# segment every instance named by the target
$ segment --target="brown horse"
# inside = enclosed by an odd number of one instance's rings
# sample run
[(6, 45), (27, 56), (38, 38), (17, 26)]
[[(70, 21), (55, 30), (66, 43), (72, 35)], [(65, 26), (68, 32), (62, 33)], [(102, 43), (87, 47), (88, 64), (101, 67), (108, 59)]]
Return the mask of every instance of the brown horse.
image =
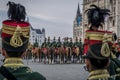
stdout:
[(65, 62), (67, 63), (71, 63), (71, 59), (72, 51), (71, 47), (65, 47), (65, 55), (66, 61)]
[(49, 59), (49, 54), (48, 56), (49, 52), (49, 48), (42, 48), (42, 50), (44, 62), (46, 64), (47, 59)]
[[(58, 48), (54, 48), (54, 60), (57, 64), (59, 62), (60, 63), (61, 58), (60, 60), (61, 52), (61, 47), (56, 47)], [(58, 60), (59, 60), (59, 61), (58, 62)]]
[(73, 55), (72, 53), (73, 59), (73, 63), (74, 63), (76, 59), (78, 63), (79, 61), (80, 51), (79, 47), (73, 47)]
[(41, 56), (40, 58), (41, 54), (41, 49), (38, 47), (34, 48), (32, 50), (32, 58), (33, 62), (37, 62), (36, 61), (37, 58), (39, 63), (41, 58)]
[(80, 47), (74, 47), (73, 55), (74, 53), (73, 57), (73, 61), (75, 57), (77, 59), (77, 63), (84, 63), (84, 60), (82, 56), (83, 56), (83, 49)]
[(63, 63), (65, 63), (65, 60), (66, 48), (62, 46), (58, 49), (60, 49), (59, 54), (60, 52), (60, 64)]

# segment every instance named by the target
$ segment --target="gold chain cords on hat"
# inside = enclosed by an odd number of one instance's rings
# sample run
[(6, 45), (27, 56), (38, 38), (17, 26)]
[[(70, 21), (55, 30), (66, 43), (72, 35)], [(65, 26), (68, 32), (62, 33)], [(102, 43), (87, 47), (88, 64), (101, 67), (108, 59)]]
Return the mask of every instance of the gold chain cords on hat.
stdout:
[(101, 49), (101, 55), (105, 57), (109, 57), (111, 52), (111, 51), (108, 44), (109, 40), (108, 41), (109, 36), (105, 33), (103, 36), (103, 38), (102, 43), (103, 41)]
[[(10, 40), (10, 45), (14, 47), (19, 47), (23, 45), (23, 42), (20, 36), (22, 35), (26, 38), (29, 38), (29, 30), (30, 32), (29, 27), (22, 29), (19, 25), (16, 27), (9, 27), (5, 25), (3, 25), (2, 32), (13, 35)], [(24, 31), (25, 31), (25, 32), (24, 33)]]
[(22, 32), (21, 31), (21, 27), (17, 26), (15, 31), (11, 39), (10, 40), (10, 44), (15, 47), (18, 47), (23, 45), (23, 43), (20, 37), (20, 36)]

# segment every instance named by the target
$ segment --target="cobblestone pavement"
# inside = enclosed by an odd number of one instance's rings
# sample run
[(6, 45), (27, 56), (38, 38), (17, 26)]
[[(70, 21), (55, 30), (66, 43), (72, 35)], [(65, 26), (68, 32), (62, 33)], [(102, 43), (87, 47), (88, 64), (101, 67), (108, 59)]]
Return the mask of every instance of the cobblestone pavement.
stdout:
[(85, 65), (83, 64), (50, 64), (52, 65), (39, 63), (34, 63), (30, 61), (26, 62), (28, 61), (25, 61), (25, 64), (29, 66), (33, 71), (35, 71), (39, 72), (47, 78), (47, 80), (86, 80), (87, 76), (88, 76), (88, 72), (84, 70), (83, 66)]

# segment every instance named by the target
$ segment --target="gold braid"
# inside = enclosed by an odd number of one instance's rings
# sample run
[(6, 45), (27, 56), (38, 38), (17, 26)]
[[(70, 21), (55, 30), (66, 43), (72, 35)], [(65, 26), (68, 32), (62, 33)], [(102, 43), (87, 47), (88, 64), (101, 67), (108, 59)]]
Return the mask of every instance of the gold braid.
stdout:
[[(13, 35), (16, 29), (16, 26), (10, 26), (5, 24), (1, 25), (4, 26), (2, 28), (2, 32), (6, 33), (7, 34)], [(22, 27), (21, 30), (21, 36), (22, 34), (25, 38), (29, 38), (29, 34), (30, 28), (29, 27), (31, 26), (25, 26), (27, 27)]]
[(108, 44), (108, 35), (105, 33), (103, 37), (103, 41), (101, 49), (101, 55), (105, 57), (109, 57), (111, 52)]
[(10, 45), (14, 47), (19, 47), (23, 45), (23, 42), (20, 36), (21, 36), (22, 32), (22, 31), (21, 27), (17, 26), (15, 31), (11, 39), (10, 40)]

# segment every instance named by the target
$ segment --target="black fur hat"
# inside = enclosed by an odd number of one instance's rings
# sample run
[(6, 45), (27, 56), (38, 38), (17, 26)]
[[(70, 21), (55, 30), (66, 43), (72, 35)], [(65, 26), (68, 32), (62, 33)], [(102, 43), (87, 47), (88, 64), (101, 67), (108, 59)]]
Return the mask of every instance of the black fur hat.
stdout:
[(85, 58), (91, 58), (103, 60), (104, 59), (108, 59), (110, 56), (111, 50), (110, 52), (109, 46), (106, 42), (106, 45), (105, 45), (102, 43), (97, 43), (92, 45), (89, 47), (88, 53), (87, 51), (86, 55), (82, 56)]
[(8, 13), (8, 17), (9, 19), (3, 21), (2, 24), (2, 29), (1, 33), (2, 41), (2, 46), (6, 51), (11, 52), (20, 52), (20, 53), (25, 51), (27, 49), (29, 41), (30, 28), (30, 24), (27, 22), (25, 20), (26, 15), (25, 8), (23, 5), (14, 3), (15, 2), (11, 2), (9, 1), (7, 5), (9, 6)]
[(92, 27), (96, 27), (97, 29), (101, 26), (102, 28), (105, 21), (106, 16), (111, 14), (109, 14), (110, 12), (110, 10), (106, 9), (102, 9), (99, 7), (95, 5), (90, 5), (91, 8), (86, 10), (85, 13), (87, 13), (88, 23), (90, 26), (90, 30), (92, 30)]

